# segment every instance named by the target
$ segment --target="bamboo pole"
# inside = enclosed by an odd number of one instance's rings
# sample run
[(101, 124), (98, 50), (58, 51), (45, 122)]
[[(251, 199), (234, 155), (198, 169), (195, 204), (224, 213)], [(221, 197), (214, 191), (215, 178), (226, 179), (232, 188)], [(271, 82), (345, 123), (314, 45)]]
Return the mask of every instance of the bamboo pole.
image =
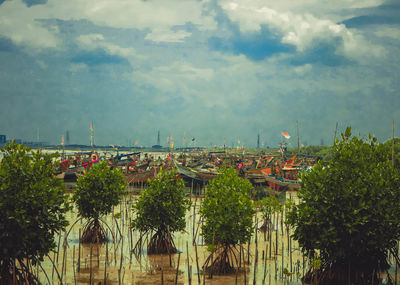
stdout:
[(178, 258), (178, 262), (176, 272), (175, 285), (177, 285), (178, 281), (179, 266), (180, 264), (180, 257), (181, 253), (179, 251)]
[(198, 284), (201, 284), (200, 272), (199, 268), (198, 255), (197, 247), (197, 243), (195, 243), (195, 250), (196, 262), (197, 270), (198, 280)]
[(79, 242), (78, 251), (78, 258), (77, 271), (80, 272), (80, 260), (81, 244), (81, 229), (79, 229), (79, 235), (78, 244)]
[(191, 285), (191, 281), (190, 268), (189, 254), (188, 245), (188, 241), (186, 241), (187, 258), (188, 276), (189, 285)]
[(106, 255), (104, 269), (104, 285), (106, 285), (107, 281), (107, 271), (108, 255), (108, 243), (106, 243)]
[(92, 257), (93, 251), (93, 247), (91, 244), (90, 249), (90, 258), (89, 262), (90, 266), (89, 284), (92, 284), (93, 271), (92, 270)]
[(72, 262), (73, 266), (73, 270), (74, 282), (75, 285), (77, 284), (76, 278), (75, 267), (75, 245), (73, 245), (73, 264)]

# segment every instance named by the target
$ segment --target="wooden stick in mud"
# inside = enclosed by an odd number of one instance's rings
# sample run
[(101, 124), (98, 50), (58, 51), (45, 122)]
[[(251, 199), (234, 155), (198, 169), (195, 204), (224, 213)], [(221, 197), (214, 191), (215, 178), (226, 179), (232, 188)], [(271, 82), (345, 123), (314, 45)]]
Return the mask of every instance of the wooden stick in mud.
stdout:
[(180, 257), (181, 253), (179, 251), (178, 257), (178, 261), (176, 273), (175, 285), (177, 285), (178, 281), (179, 266), (180, 264)]
[(59, 233), (58, 245), (57, 246), (57, 251), (56, 264), (58, 265), (59, 254), (60, 248), (61, 233)]
[(63, 279), (64, 271), (65, 271), (64, 269), (65, 263), (66, 247), (66, 245), (64, 245), (63, 248), (63, 256), (62, 261), (61, 276), (61, 282)]
[[(193, 225), (192, 230), (193, 234), (192, 234), (194, 238), (195, 235), (195, 229), (196, 213), (195, 211), (197, 199), (195, 199), (195, 204), (193, 206)], [(193, 245), (194, 243), (194, 239), (193, 240)]]
[[(266, 265), (267, 261), (267, 257), (265, 255), (264, 264), (264, 271), (263, 284), (264, 284), (266, 276), (266, 270), (267, 266)], [(268, 249), (268, 244), (266, 244), (266, 253)]]
[(244, 275), (244, 284), (247, 285), (247, 281), (246, 278), (247, 280), (246, 275), (246, 265), (245, 261), (243, 261)]
[(186, 241), (187, 258), (188, 276), (189, 285), (191, 285), (191, 281), (190, 266), (189, 256), (188, 245), (188, 241)]
[[(289, 250), (290, 266), (290, 272), (293, 272), (292, 261), (292, 241), (293, 240), (289, 239)], [(288, 233), (290, 230), (289, 228), (289, 230)]]
[(78, 249), (78, 259), (77, 268), (77, 272), (80, 272), (80, 260), (81, 244), (81, 229), (79, 229), (79, 237), (78, 244), (79, 242)]
[(276, 241), (275, 245), (276, 245), (275, 251), (276, 249), (275, 254), (276, 257), (278, 254), (278, 232), (279, 232), (278, 228), (279, 216), (277, 212), (276, 217)]
[(119, 276), (119, 280), (121, 280), (120, 276), (122, 267), (123, 259), (123, 239), (121, 235), (122, 242), (121, 245), (121, 256), (120, 261)]
[(282, 270), (282, 279), (284, 276), (283, 277), (284, 262), (284, 243), (282, 238), (282, 258), (281, 256), (282, 264), (281, 268)]
[[(258, 260), (258, 238), (257, 231), (258, 233), (257, 229), (258, 219), (256, 215), (255, 222), (255, 226), (256, 224), (255, 229), (255, 262), (259, 261)], [(257, 213), (256, 214), (257, 216)]]
[(106, 285), (107, 279), (107, 271), (108, 255), (108, 243), (106, 243), (106, 255), (104, 269), (104, 285)]
[(89, 284), (92, 284), (92, 273), (93, 275), (92, 268), (92, 257), (93, 251), (93, 247), (91, 244), (90, 249), (90, 261), (89, 259), (90, 269)]
[(77, 284), (76, 280), (75, 265), (75, 245), (73, 245), (73, 269), (74, 283), (75, 285)]
[(250, 264), (250, 239), (248, 243), (247, 254), (247, 263)]
[[(253, 281), (253, 285), (257, 284), (256, 283), (256, 275), (257, 267), (258, 263), (257, 258), (256, 256), (254, 263), (254, 270)], [(256, 250), (256, 254), (257, 256), (257, 252)]]
[[(55, 266), (53, 266), (52, 269), (52, 281), (54, 278), (54, 274)], [(54, 261), (56, 257), (56, 254), (54, 251), (53, 257)], [(14, 282), (13, 284), (15, 284)]]
[(198, 281), (199, 285), (201, 283), (200, 274), (199, 266), (198, 257), (197, 247), (197, 243), (195, 243), (195, 249), (196, 263), (197, 269)]
[(239, 268), (241, 268), (242, 258), (242, 249), (243, 249), (242, 245), (240, 245), (239, 252)]

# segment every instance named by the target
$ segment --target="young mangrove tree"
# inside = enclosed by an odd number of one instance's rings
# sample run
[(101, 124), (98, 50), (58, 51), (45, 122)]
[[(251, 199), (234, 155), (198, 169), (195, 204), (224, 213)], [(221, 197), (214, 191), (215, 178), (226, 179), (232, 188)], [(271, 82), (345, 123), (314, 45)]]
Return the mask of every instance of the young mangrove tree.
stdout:
[(122, 173), (117, 169), (111, 169), (106, 162), (102, 162), (97, 165), (94, 165), (85, 175), (78, 178), (76, 189), (74, 193), (73, 198), (77, 206), (80, 217), (88, 219), (87, 220), (82, 234), (81, 241), (85, 243), (94, 243), (103, 242), (107, 240), (106, 234), (104, 228), (100, 222), (101, 216), (107, 215), (112, 211), (112, 207), (119, 204), (125, 191), (126, 183)]
[(240, 178), (235, 170), (232, 168), (221, 168), (219, 175), (215, 179), (211, 180), (207, 188), (206, 195), (201, 207), (201, 216), (204, 222), (202, 226), (202, 234), (212, 253), (206, 260), (204, 266), (205, 269), (215, 274), (223, 274), (233, 272), (238, 262), (239, 250), (236, 246), (249, 241), (253, 232), (253, 217), (255, 212), (250, 195), (253, 188), (250, 182), (246, 179)]
[(68, 224), (64, 214), (69, 209), (62, 182), (56, 178), (54, 172), (56, 168), (57, 154), (53, 155), (43, 154), (39, 151), (32, 151), (27, 147), (13, 142), (2, 149), (4, 156), (0, 164), (0, 284), (39, 284), (39, 281), (32, 272), (32, 265), (40, 263), (49, 252), (55, 248), (56, 244), (54, 240), (55, 233), (63, 230)]
[(184, 180), (173, 170), (168, 172), (161, 169), (156, 178), (149, 182), (149, 187), (142, 192), (140, 197), (135, 205), (133, 205), (133, 210), (136, 215), (132, 222), (132, 228), (141, 231), (141, 237), (136, 247), (140, 247), (144, 236), (149, 232), (151, 236), (147, 251), (149, 254), (172, 253), (176, 253), (176, 248), (171, 233), (184, 230), (186, 225), (185, 217), (186, 211), (191, 207), (191, 201), (186, 198)]
[(400, 237), (400, 175), (399, 170), (393, 167), (383, 145), (378, 143), (375, 138), (370, 137), (366, 140), (351, 136), (351, 129), (348, 128), (340, 141), (336, 142), (332, 159), (327, 162), (319, 162), (312, 170), (303, 173), (301, 179), (301, 188), (299, 192), (300, 204), (294, 207), (289, 216), (289, 222), (295, 228), (294, 237), (299, 243), (303, 251), (307, 256), (314, 257), (319, 253), (318, 257), (320, 266), (312, 268), (306, 275), (304, 280), (315, 283), (332, 284), (379, 284), (378, 273), (386, 272), (389, 267), (388, 255), (390, 251), (397, 259), (396, 244)]

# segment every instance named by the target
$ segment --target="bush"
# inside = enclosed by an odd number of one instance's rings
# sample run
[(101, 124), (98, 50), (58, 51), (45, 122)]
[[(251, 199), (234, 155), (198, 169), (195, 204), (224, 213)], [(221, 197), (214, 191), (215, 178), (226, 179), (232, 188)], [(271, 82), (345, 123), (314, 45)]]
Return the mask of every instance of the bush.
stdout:
[(46, 255), (55, 248), (54, 233), (64, 230), (68, 223), (64, 215), (69, 209), (62, 182), (55, 177), (54, 171), (58, 154), (51, 155), (43, 154), (39, 151), (35, 152), (25, 146), (14, 143), (5, 145), (3, 151), (5, 155), (0, 164), (0, 284), (7, 284), (13, 280), (11, 269), (16, 259), (17, 263), (17, 284), (24, 283), (35, 284), (39, 282), (30, 271), (29, 264), (41, 262)]
[(342, 141), (335, 145), (336, 150), (331, 161), (324, 167), (322, 162), (317, 163), (312, 171), (304, 172), (301, 179), (302, 183), (299, 195), (301, 202), (290, 213), (288, 221), (295, 227), (294, 237), (299, 243), (305, 253), (310, 256), (315, 256), (319, 250), (322, 264), (319, 268), (308, 272), (306, 279), (325, 281), (335, 284), (347, 283), (349, 277), (354, 284), (377, 284), (377, 274), (381, 271), (388, 269), (388, 251), (394, 252), (395, 243), (400, 237), (400, 172), (392, 166), (387, 154), (383, 145), (378, 144), (376, 139), (371, 137), (365, 141), (355, 137), (351, 138), (351, 131), (349, 127), (342, 137)]
[(119, 204), (125, 191), (126, 182), (121, 172), (117, 169), (111, 169), (106, 162), (102, 162), (97, 165), (95, 165), (83, 176), (78, 178), (76, 189), (73, 195), (73, 199), (77, 205), (79, 216), (88, 219), (88, 221), (83, 232), (82, 237), (82, 242), (101, 242), (107, 240), (104, 229), (100, 226), (99, 219), (100, 217), (108, 214), (112, 211), (112, 207)]
[(139, 230), (144, 234), (150, 231), (155, 231), (148, 245), (148, 254), (159, 253), (175, 253), (176, 249), (171, 234), (176, 231), (184, 231), (186, 224), (185, 217), (186, 211), (191, 207), (191, 201), (186, 199), (185, 186), (183, 181), (174, 170), (168, 172), (161, 169), (156, 178), (149, 182), (149, 187), (141, 193), (141, 196), (135, 205), (133, 205), (133, 210), (137, 217), (132, 222), (132, 228)]
[[(248, 180), (238, 177), (237, 172), (232, 168), (222, 168), (217, 178), (211, 180), (207, 188), (206, 195), (201, 207), (201, 216), (204, 221), (202, 228), (202, 233), (207, 244), (211, 244), (216, 249), (217, 255), (209, 267), (214, 273), (221, 274), (233, 271), (233, 264), (229, 261), (233, 259), (231, 255), (236, 255), (234, 247), (250, 240), (253, 230), (253, 218), (255, 211), (250, 196), (253, 187)], [(210, 261), (210, 257), (205, 262), (206, 268)]]

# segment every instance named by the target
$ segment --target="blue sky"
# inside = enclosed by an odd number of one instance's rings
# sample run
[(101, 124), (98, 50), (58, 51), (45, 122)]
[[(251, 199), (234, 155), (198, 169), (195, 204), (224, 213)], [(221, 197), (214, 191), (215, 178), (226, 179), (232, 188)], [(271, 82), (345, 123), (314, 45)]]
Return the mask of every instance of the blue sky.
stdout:
[(114, 144), (127, 145), (136, 141), (143, 146), (155, 144), (158, 130), (160, 130), (162, 143), (166, 143), (168, 136), (172, 136), (178, 146), (183, 144), (183, 137), (196, 139), (198, 145), (236, 145), (238, 140), (249, 147), (256, 145), (258, 132), (266, 145), (276, 146), (281, 138), (280, 131), (288, 131), (292, 136), (291, 145), (296, 147), (296, 120), (299, 124), (300, 142), (304, 144), (332, 143), (336, 122), (340, 131), (351, 125), (355, 134), (365, 137), (370, 133), (383, 141), (391, 137), (392, 119), (396, 122), (395, 134), (400, 133), (400, 57), (400, 4), (396, 1), (372, 0), (341, 0), (333, 1), (303, 0), (296, 1), (240, 0), (203, 1), (195, 0), (84, 0), (2, 0), (0, 4), (0, 134), (35, 142), (39, 128), (41, 141), (57, 144), (68, 129), (71, 143), (90, 144), (89, 122), (94, 121), (96, 145)]

